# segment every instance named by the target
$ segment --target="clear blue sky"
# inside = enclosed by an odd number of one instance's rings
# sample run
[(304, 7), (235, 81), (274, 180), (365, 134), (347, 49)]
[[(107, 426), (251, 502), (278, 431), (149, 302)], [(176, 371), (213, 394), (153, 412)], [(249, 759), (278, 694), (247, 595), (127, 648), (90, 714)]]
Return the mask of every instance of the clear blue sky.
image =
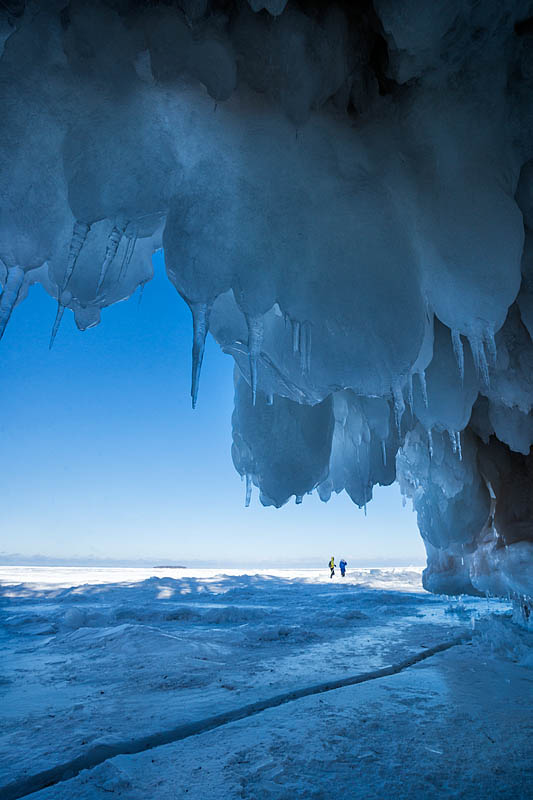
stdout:
[(244, 508), (244, 487), (231, 462), (232, 362), (209, 337), (202, 374), (198, 407), (192, 412), (189, 393), (191, 325), (190, 312), (166, 278), (161, 254), (154, 256), (156, 278), (145, 287), (142, 303), (138, 306), (138, 295), (103, 312), (101, 325), (81, 334), (67, 311), (52, 352), (48, 352), (48, 341), (56, 304), (39, 286), (32, 287), (28, 297), (14, 312), (0, 346), (1, 359), (0, 382), (1, 400), (0, 431), (3, 459), (0, 553), (43, 554), (54, 558), (83, 557), (189, 562), (193, 560), (226, 563), (298, 560), (303, 566), (317, 558), (324, 562), (333, 554), (363, 561), (423, 563), (424, 551), (409, 504), (404, 510), (397, 487), (377, 488), (366, 517), (343, 493), (324, 505), (316, 495), (306, 496), (300, 507), (291, 502), (280, 510), (260, 506), (256, 490), (249, 509)]

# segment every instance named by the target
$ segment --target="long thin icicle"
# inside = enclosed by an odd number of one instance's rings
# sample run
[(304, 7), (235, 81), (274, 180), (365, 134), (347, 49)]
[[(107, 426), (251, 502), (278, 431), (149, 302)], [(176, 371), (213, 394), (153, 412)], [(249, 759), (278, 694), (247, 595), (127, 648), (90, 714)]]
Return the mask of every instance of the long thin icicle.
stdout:
[(25, 275), (24, 270), (18, 266), (7, 268), (7, 275), (0, 301), (0, 341), (3, 336), (6, 327), (8, 323), (17, 300)]
[(58, 307), (55, 320), (53, 326), (49, 343), (49, 349), (51, 350), (54, 344), (57, 334), (59, 330), (66, 306), (72, 300), (72, 293), (63, 291), (58, 299)]
[(409, 373), (407, 377), (407, 401), (411, 414), (415, 413), (414, 412), (413, 385), (413, 374)]
[(192, 369), (191, 390), (192, 405), (193, 409), (196, 407), (200, 376), (205, 347), (205, 342), (209, 326), (210, 307), (206, 302), (189, 303), (193, 319)]
[(450, 440), (453, 452), (455, 455), (457, 452), (457, 444), (456, 435), (455, 431), (448, 431), (448, 433)]
[(303, 374), (307, 369), (307, 325), (305, 321), (300, 325), (300, 368)]
[(304, 374), (308, 374), (310, 371), (311, 349), (311, 326), (309, 322), (304, 321), (300, 326), (299, 333), (300, 365), (301, 369)]
[(128, 238), (118, 277), (119, 281), (126, 276), (128, 269), (129, 265), (131, 262), (137, 241), (137, 235), (132, 236), (134, 237)]
[(495, 337), (493, 332), (490, 328), (485, 331), (485, 338), (486, 350), (488, 354), (488, 359), (490, 366), (495, 367), (497, 358), (497, 349)]
[(488, 388), (490, 387), (490, 380), (487, 360), (484, 348), (483, 340), (476, 337), (469, 340), (473, 358), (477, 373), (483, 382), (484, 386)]
[(248, 345), (249, 357), (250, 377), (252, 393), (252, 404), (255, 406), (256, 401), (257, 383), (258, 359), (260, 355), (263, 338), (263, 320), (261, 316), (255, 316), (247, 315), (246, 319), (248, 327)]
[(432, 432), (431, 428), (427, 431), (428, 437), (428, 442), (429, 456), (431, 460), (433, 456), (433, 441)]
[[(63, 301), (63, 297), (71, 280), (78, 258), (86, 240), (90, 229), (90, 225), (84, 222), (77, 220), (74, 224), (70, 245), (66, 271), (64, 277), (62, 287), (58, 292), (58, 306), (49, 342), (49, 348), (51, 351), (62, 321), (66, 305)], [(69, 299), (73, 295), (69, 292)]]
[(298, 353), (300, 350), (300, 331), (301, 327), (299, 321), (293, 321), (292, 324), (293, 348), (293, 353)]
[(248, 473), (246, 473), (246, 486), (245, 503), (245, 507), (249, 507), (250, 505), (252, 490), (252, 484), (251, 475)]
[(463, 343), (459, 331), (454, 329), (451, 333), (452, 337), (452, 341), (454, 353), (458, 364), (461, 381), (462, 384), (464, 381), (464, 352)]
[(386, 466), (387, 464), (387, 457), (386, 442), (383, 438), (383, 440), (381, 440), (381, 445), (382, 453), (383, 465)]
[(306, 347), (306, 370), (309, 375), (311, 368), (311, 360), (312, 338), (312, 326), (309, 321), (306, 326), (306, 340), (307, 338)]
[(401, 438), (401, 423), (402, 419), (405, 409), (405, 405), (402, 388), (398, 384), (392, 387), (393, 398), (394, 406), (394, 410), (396, 425), (399, 437)]
[(73, 273), (80, 253), (86, 240), (90, 229), (90, 225), (80, 221), (76, 221), (73, 227), (73, 231), (70, 244), (67, 265), (62, 287), (63, 292), (67, 288)]
[(105, 279), (108, 270), (115, 257), (124, 233), (125, 226), (120, 227), (115, 225), (110, 233), (107, 241), (105, 257), (102, 263), (99, 278), (97, 285), (96, 292), (98, 293)]
[(58, 332), (61, 324), (65, 309), (65, 305), (58, 299), (58, 306), (49, 342), (49, 350), (52, 349)]
[(428, 406), (428, 402), (427, 385), (426, 380), (425, 371), (423, 371), (418, 373), (419, 378), (420, 382), (423, 399), (424, 404), (427, 409)]

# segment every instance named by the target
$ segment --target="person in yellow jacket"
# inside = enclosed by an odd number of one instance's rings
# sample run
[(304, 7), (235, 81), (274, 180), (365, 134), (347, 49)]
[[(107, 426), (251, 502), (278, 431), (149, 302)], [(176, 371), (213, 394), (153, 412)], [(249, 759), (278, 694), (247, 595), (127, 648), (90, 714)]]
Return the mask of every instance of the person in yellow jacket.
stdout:
[(334, 561), (334, 557), (332, 556), (329, 562), (329, 567), (331, 572), (330, 576), (330, 580), (334, 575), (335, 574), (334, 570), (336, 566), (335, 562)]

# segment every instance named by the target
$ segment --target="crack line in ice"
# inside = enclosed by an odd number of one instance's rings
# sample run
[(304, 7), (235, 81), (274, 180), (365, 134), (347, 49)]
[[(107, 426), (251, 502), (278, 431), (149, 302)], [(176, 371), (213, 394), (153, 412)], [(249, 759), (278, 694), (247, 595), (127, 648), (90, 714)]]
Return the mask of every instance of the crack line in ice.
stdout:
[(158, 732), (141, 738), (110, 744), (101, 744), (91, 748), (84, 754), (63, 764), (11, 783), (0, 788), (0, 797), (4, 800), (19, 800), (33, 793), (76, 777), (83, 770), (91, 769), (118, 755), (134, 755), (216, 729), (227, 724), (245, 719), (267, 710), (306, 697), (397, 674), (402, 671), (432, 656), (469, 641), (474, 633), (465, 631), (462, 635), (413, 655), (395, 664), (376, 670), (297, 689), (192, 723), (186, 723), (169, 730)]

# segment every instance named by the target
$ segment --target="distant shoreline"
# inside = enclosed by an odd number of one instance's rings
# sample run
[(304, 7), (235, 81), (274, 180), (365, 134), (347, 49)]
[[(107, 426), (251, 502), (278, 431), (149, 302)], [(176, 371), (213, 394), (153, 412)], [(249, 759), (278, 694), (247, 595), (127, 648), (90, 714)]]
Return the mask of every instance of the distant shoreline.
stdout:
[[(33, 569), (104, 569), (163, 570), (196, 570), (201, 569), (214, 570), (222, 570), (226, 569), (235, 570), (307, 570), (328, 569), (327, 565), (319, 564), (305, 564), (301, 565), (289, 563), (282, 564), (270, 563), (262, 564), (252, 563), (248, 564), (216, 563), (181, 565), (161, 565), (121, 563), (47, 563), (25, 562), (0, 562), (0, 569), (20, 569), (24, 568)], [(425, 568), (426, 564), (414, 560), (410, 562), (368, 562), (348, 561), (349, 568), (356, 569), (382, 569), (395, 568), (406, 569), (411, 567), (416, 569)]]

